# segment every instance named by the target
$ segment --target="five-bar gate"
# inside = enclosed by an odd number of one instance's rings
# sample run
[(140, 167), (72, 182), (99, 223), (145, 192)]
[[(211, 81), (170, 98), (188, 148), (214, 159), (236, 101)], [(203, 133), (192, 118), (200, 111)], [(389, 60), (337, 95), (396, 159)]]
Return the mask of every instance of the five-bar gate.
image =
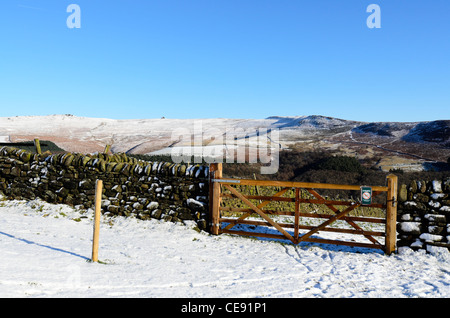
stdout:
[[(316, 191), (322, 189), (345, 190), (362, 190), (360, 185), (347, 185), (316, 183), (253, 180), (222, 178), (222, 164), (216, 163), (210, 165), (210, 193), (211, 233), (216, 234), (225, 233), (241, 235), (265, 237), (277, 239), (287, 239), (296, 244), (303, 242), (312, 242), (382, 249), (385, 253), (390, 254), (395, 251), (396, 241), (396, 206), (397, 178), (394, 174), (387, 176), (387, 186), (371, 186), (373, 198), (386, 192), (386, 200), (382, 203), (363, 204), (364, 200), (358, 202), (350, 201), (329, 200)], [(367, 242), (359, 242), (355, 240), (340, 240), (317, 237), (318, 231), (323, 232), (335, 232), (363, 236)], [(277, 192), (272, 195), (251, 195), (240, 192), (237, 186), (277, 187)], [(350, 216), (350, 212), (361, 207), (385, 209), (385, 218), (360, 216)], [(293, 211), (280, 211), (263, 209), (272, 202), (290, 202), (294, 205)], [(236, 229), (237, 225), (256, 226), (263, 226), (275, 229), (276, 233), (265, 233)], [(325, 206), (330, 213), (319, 213), (302, 208), (306, 204), (311, 204)], [(382, 231), (366, 229), (359, 225), (360, 221), (366, 224), (374, 223), (385, 224)], [(239, 199), (244, 207), (225, 207), (222, 202), (228, 199)], [(319, 224), (301, 224), (301, 220), (310, 218), (326, 220)], [(277, 220), (276, 215), (294, 216), (294, 221), (288, 223)], [(348, 225), (346, 228), (329, 226), (339, 220), (344, 222)], [(303, 198), (300, 194), (302, 190), (309, 194), (309, 198)], [(239, 215), (239, 217), (225, 217), (223, 211), (227, 214)], [(259, 218), (249, 218), (253, 215)], [(290, 192), (291, 196), (285, 197)]]

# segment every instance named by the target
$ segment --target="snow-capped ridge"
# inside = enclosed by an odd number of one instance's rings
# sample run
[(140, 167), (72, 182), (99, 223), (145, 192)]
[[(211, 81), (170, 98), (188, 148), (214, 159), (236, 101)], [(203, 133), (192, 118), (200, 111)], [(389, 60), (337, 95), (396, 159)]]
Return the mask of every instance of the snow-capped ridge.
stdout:
[(225, 134), (227, 130), (240, 128), (248, 132), (261, 130), (270, 132), (275, 129), (279, 130), (279, 144), (286, 145), (308, 139), (319, 137), (323, 140), (354, 132), (369, 137), (387, 137), (405, 141), (409, 143), (434, 143), (448, 146), (450, 142), (450, 120), (440, 120), (429, 122), (402, 123), (398, 122), (383, 122), (369, 123), (317, 115), (301, 116), (271, 116), (264, 119), (238, 119), (220, 118), (198, 119), (172, 119), (168, 118), (138, 119), (116, 119), (81, 117), (68, 114), (62, 115), (36, 116), (0, 117), (0, 140), (13, 142), (31, 140), (36, 137), (54, 142), (60, 147), (68, 151), (79, 152), (89, 152), (102, 151), (106, 144), (111, 144), (113, 152), (150, 153), (168, 148), (174, 143), (173, 132), (182, 127), (196, 134), (211, 130)]

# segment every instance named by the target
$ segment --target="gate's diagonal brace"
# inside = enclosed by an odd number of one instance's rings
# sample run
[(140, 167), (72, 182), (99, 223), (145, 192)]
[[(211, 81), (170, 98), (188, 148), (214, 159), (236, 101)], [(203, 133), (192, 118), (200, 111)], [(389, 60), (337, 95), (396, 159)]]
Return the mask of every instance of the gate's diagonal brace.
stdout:
[(302, 241), (324, 228), (330, 224), (334, 222), (343, 217), (354, 209), (360, 206), (361, 204), (360, 203), (353, 205), (348, 207), (348, 208), (334, 216), (330, 218), (329, 219), (313, 229), (300, 237), (299, 237), (298, 241)]
[[(359, 225), (354, 222), (350, 220), (345, 220), (346, 222), (352, 226), (357, 230), (363, 232), (363, 230)], [(369, 240), (376, 245), (381, 245), (377, 240), (370, 235), (365, 234), (361, 234)], [(322, 196), (315, 191), (311, 189), (307, 189), (307, 191), (317, 198), (323, 200), (325, 200)], [(330, 204), (324, 204), (335, 213), (339, 213), (340, 211), (332, 205)], [(357, 207), (355, 205), (355, 207), (353, 209)], [(360, 205), (359, 203), (358, 207)]]
[[(284, 189), (276, 193), (273, 197), (279, 197), (289, 190), (289, 188), (284, 188)], [(251, 215), (253, 213), (246, 213), (239, 217), (237, 221), (241, 221), (245, 219)], [(268, 200), (257, 205), (258, 208), (260, 209), (271, 202), (272, 201)], [(231, 224), (227, 225), (224, 229), (228, 230), (235, 226), (237, 223), (235, 224)]]
[(294, 238), (275, 222), (256, 206), (251, 202), (235, 189), (228, 185), (229, 184), (224, 184), (225, 187), (233, 194), (238, 198), (242, 200), (245, 203), (253, 210), (274, 227), (286, 237), (290, 240), (295, 244), (295, 242)]

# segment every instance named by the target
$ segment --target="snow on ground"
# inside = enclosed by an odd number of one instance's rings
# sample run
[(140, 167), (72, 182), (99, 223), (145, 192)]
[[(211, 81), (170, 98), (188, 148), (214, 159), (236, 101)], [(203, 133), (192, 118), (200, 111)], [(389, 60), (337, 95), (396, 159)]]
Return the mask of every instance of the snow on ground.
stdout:
[(295, 297), (450, 297), (450, 257), (448, 253), (435, 255), (416, 252), (406, 248), (391, 256), (373, 250), (313, 244), (295, 245), (226, 235), (214, 236), (194, 230), (192, 224), (185, 225), (152, 220), (144, 221), (133, 218), (103, 218), (100, 231), (99, 263), (90, 262), (92, 242), (93, 216), (92, 210), (82, 211), (63, 205), (52, 205), (39, 200), (31, 201), (12, 201), (0, 200), (0, 297), (176, 297), (191, 298), (210, 297), (214, 298)]

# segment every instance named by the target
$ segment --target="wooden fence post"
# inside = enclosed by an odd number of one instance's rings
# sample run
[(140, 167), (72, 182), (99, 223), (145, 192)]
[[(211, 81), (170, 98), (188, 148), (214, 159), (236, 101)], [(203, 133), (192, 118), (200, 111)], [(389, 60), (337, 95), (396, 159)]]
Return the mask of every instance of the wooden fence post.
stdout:
[(108, 154), (109, 150), (110, 152), (111, 145), (109, 144), (108, 143), (105, 147), (104, 151), (103, 152), (104, 154)]
[(92, 255), (92, 259), (90, 259), (94, 262), (98, 262), (98, 255), (99, 237), (101, 210), (102, 187), (103, 184), (101, 179), (96, 181), (95, 198), (95, 203), (94, 226), (93, 236)]
[(388, 186), (386, 210), (386, 235), (385, 242), (386, 254), (390, 254), (395, 251), (397, 234), (396, 232), (397, 216), (397, 195), (398, 181), (398, 177), (392, 174), (387, 176)]
[(38, 138), (35, 138), (34, 141), (35, 146), (36, 150), (37, 155), (38, 154), (41, 154), (41, 149), (40, 142)]
[(295, 188), (295, 207), (294, 226), (294, 236), (295, 244), (298, 244), (299, 240), (299, 223), (300, 203), (299, 201), (300, 197), (300, 190), (299, 188)]
[(222, 163), (211, 163), (210, 166), (210, 203), (211, 227), (211, 233), (215, 235), (219, 235), (219, 226), (220, 210), (219, 212), (220, 204), (220, 185), (218, 182), (214, 182), (213, 179), (220, 178), (222, 177)]

